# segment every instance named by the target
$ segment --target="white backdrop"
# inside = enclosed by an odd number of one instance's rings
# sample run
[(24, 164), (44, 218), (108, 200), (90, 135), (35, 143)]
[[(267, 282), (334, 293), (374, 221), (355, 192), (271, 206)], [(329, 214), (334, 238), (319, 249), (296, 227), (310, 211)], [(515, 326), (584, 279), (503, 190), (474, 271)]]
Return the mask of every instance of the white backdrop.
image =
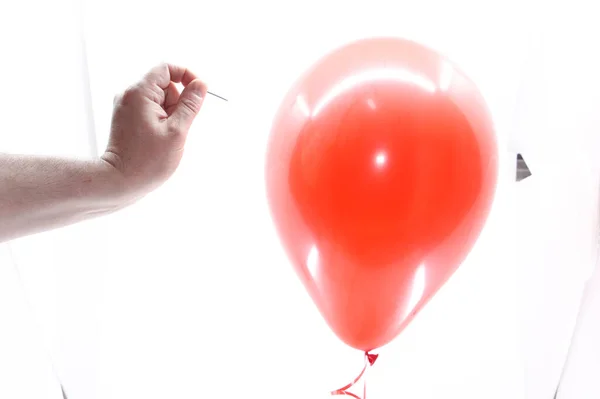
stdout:
[[(551, 18), (546, 18), (538, 37), (536, 53), (532, 58), (527, 90), (528, 102), (536, 107), (523, 107), (522, 115), (531, 108), (518, 135), (528, 142), (528, 151), (540, 164), (535, 195), (530, 195), (530, 204), (537, 197), (537, 210), (530, 219), (529, 231), (533, 232), (538, 254), (535, 268), (529, 268), (529, 277), (521, 280), (527, 288), (528, 308), (537, 317), (527, 323), (529, 335), (529, 369), (548, 360), (564, 359), (567, 349), (571, 348), (562, 376), (557, 399), (591, 399), (600, 396), (598, 329), (600, 325), (600, 309), (598, 301), (599, 274), (592, 271), (598, 256), (599, 163), (600, 135), (600, 58), (596, 50), (600, 29), (594, 17), (593, 5), (585, 0), (561, 4), (557, 2), (548, 10), (552, 11)], [(545, 376), (533, 371), (539, 386)], [(586, 294), (582, 297), (583, 284), (587, 284)], [(574, 331), (575, 315), (580, 316)], [(551, 375), (560, 375), (555, 368)], [(582, 306), (576, 314), (581, 300)]]
[[(565, 148), (582, 153), (578, 166), (593, 165), (594, 92), (586, 88), (597, 78), (590, 57), (582, 59), (577, 74), (566, 60), (588, 52), (555, 33), (553, 22), (567, 20), (563, 9), (541, 8), (535, 2), (423, 1), (318, 2), (314, 0), (285, 4), (233, 1), (88, 1), (80, 15), (77, 1), (58, 0), (49, 5), (40, 1), (5, 6), (2, 47), (17, 62), (0, 65), (3, 76), (26, 77), (7, 81), (11, 97), (0, 100), (12, 124), (1, 132), (3, 150), (86, 156), (107, 143), (113, 97), (159, 60), (184, 64), (205, 78), (212, 90), (229, 98), (228, 104), (209, 97), (191, 132), (184, 161), (175, 177), (163, 188), (130, 209), (102, 219), (12, 242), (12, 249), (36, 321), (25, 325), (22, 348), (39, 335), (70, 398), (193, 397), (209, 395), (219, 398), (253, 395), (276, 398), (322, 397), (352, 379), (362, 364), (361, 354), (344, 347), (327, 328), (292, 272), (269, 221), (262, 178), (264, 149), (273, 111), (295, 77), (325, 52), (348, 41), (366, 36), (395, 35), (417, 40), (450, 55), (478, 82), (493, 112), (502, 148), (501, 179), (494, 210), (477, 246), (456, 275), (404, 333), (385, 349), (369, 377), (370, 398), (550, 398), (555, 392), (570, 343), (584, 281), (595, 258), (596, 169), (580, 169), (559, 156)], [(56, 399), (57, 391), (43, 350), (30, 350), (40, 373), (21, 374), (22, 386), (48, 380), (47, 398)], [(535, 175), (521, 183), (514, 184), (514, 152), (523, 151)], [(30, 86), (40, 91), (43, 104), (32, 118), (29, 108), (14, 105), (30, 102)], [(29, 391), (4, 383), (0, 374), (0, 394), (6, 386), (13, 398), (31, 398)], [(577, 134), (565, 141), (565, 126), (578, 119)], [(78, 30), (84, 20), (87, 57)], [(0, 341), (12, 339), (3, 325)], [(18, 298), (17, 278), (12, 278), (13, 293)], [(572, 76), (588, 86), (570, 84)], [(41, 16), (27, 19), (32, 8)], [(8, 328), (19, 328), (16, 321), (7, 322)], [(576, 105), (583, 97), (586, 108)]]
[[(92, 258), (98, 244), (96, 236), (90, 238), (83, 225), (76, 228), (38, 235), (11, 243), (13, 257), (0, 256), (0, 296), (0, 397), (23, 399), (60, 397), (60, 388), (54, 372), (73, 374), (83, 365), (67, 361), (69, 354), (91, 346), (83, 344), (90, 329), (85, 327), (92, 319), (87, 302), (83, 310), (76, 307), (81, 303), (75, 295), (78, 289), (89, 291), (85, 278), (92, 275), (85, 267), (86, 259)], [(83, 61), (80, 3), (75, 0), (48, 1), (0, 2), (0, 36), (2, 91), (0, 98), (0, 113), (2, 120), (0, 131), (0, 150), (7, 152), (77, 156), (89, 156), (92, 121), (86, 70)], [(54, 370), (48, 359), (50, 354), (54, 361)], [(25, 293), (19, 282), (25, 282)], [(82, 370), (81, 376), (90, 375)]]

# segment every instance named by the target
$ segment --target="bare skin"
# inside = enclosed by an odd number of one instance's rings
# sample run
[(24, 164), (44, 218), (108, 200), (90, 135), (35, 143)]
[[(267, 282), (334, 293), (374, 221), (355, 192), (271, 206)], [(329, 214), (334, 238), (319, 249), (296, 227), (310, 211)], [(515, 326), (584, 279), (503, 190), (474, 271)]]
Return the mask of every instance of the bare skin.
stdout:
[[(64, 226), (119, 210), (135, 202), (160, 186), (175, 172), (181, 160), (188, 132), (202, 105), (206, 92), (206, 86), (192, 73), (185, 68), (164, 64), (154, 68), (137, 83), (115, 98), (110, 138), (105, 153), (97, 159), (82, 160), (48, 157), (0, 154), (0, 242)], [(180, 94), (175, 83), (180, 83), (185, 87)]]

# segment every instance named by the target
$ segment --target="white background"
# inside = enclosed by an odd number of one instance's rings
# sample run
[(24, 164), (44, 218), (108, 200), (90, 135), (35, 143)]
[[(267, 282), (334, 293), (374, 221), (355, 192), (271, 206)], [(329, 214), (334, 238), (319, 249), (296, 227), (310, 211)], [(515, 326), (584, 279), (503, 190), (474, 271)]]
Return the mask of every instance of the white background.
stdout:
[[(353, 39), (390, 34), (417, 40), (450, 56), (478, 83), (493, 112), (501, 146), (501, 177), (495, 207), (479, 242), (459, 271), (403, 334), (384, 349), (369, 377), (369, 398), (553, 398), (570, 345), (586, 278), (590, 277), (596, 254), (598, 188), (597, 153), (600, 100), (593, 13), (570, 1), (568, 10), (556, 3), (459, 1), (280, 2), (204, 1), (87, 1), (83, 8), (77, 0), (34, 1), (0, 5), (0, 48), (3, 52), (0, 143), (3, 151), (89, 157), (107, 143), (113, 97), (160, 60), (183, 64), (205, 78), (212, 90), (231, 99), (228, 103), (209, 97), (191, 132), (183, 163), (172, 181), (134, 207), (102, 219), (19, 240), (0, 248), (0, 397), (58, 399), (57, 374), (70, 398), (228, 398), (254, 395), (269, 398), (323, 397), (351, 380), (362, 366), (362, 355), (342, 345), (327, 328), (292, 271), (270, 224), (263, 186), (263, 156), (271, 118), (282, 96), (297, 75), (324, 53)], [(596, 326), (597, 299), (590, 293), (585, 322), (580, 322), (559, 398), (596, 398), (599, 387), (592, 378), (599, 366), (589, 354)], [(520, 183), (514, 183), (514, 155), (523, 152), (535, 175)]]

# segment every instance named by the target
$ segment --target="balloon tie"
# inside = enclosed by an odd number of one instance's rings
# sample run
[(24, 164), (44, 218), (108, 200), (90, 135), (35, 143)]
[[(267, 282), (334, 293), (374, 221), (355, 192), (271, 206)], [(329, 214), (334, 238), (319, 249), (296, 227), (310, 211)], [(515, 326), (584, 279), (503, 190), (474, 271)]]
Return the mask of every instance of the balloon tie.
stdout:
[(366, 379), (364, 382), (363, 396), (362, 398), (356, 394), (347, 391), (356, 384), (365, 374), (367, 370), (370, 366), (373, 366), (379, 355), (377, 354), (370, 354), (369, 352), (365, 352), (365, 365), (360, 373), (352, 382), (341, 388), (331, 392), (331, 395), (345, 395), (350, 396), (356, 399), (366, 399)]

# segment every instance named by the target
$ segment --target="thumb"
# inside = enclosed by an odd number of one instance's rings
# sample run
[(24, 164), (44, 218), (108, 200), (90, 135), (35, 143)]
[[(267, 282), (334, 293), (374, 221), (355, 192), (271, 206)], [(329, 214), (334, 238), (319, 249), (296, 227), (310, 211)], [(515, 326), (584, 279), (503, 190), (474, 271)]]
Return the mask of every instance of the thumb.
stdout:
[(181, 94), (174, 110), (169, 119), (174, 123), (173, 127), (179, 131), (179, 133), (187, 134), (187, 132), (191, 126), (193, 121), (200, 110), (207, 91), (206, 85), (198, 79), (195, 79), (185, 87)]

